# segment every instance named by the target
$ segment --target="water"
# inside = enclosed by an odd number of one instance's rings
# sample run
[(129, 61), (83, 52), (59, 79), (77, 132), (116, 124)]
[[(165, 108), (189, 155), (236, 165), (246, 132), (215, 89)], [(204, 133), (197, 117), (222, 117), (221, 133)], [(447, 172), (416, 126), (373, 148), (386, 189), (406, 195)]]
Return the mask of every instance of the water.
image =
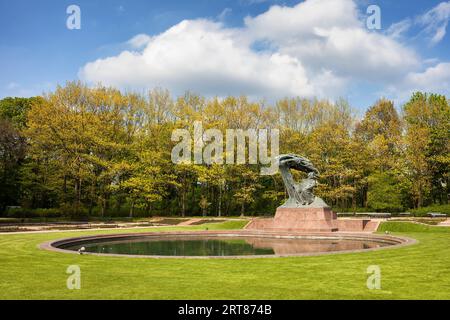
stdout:
[(253, 255), (276, 255), (315, 253), (351, 250), (371, 249), (391, 245), (388, 243), (382, 242), (378, 242), (371, 240), (338, 240), (332, 239), (328, 240), (306, 239), (288, 239), (253, 237), (188, 237), (179, 236), (175, 237), (165, 238), (144, 237), (119, 239), (115, 240), (108, 239), (96, 240), (93, 242), (81, 242), (60, 246), (63, 249), (77, 251), (83, 246), (86, 252), (94, 253), (113, 254), (142, 255), (173, 256), (230, 256)]

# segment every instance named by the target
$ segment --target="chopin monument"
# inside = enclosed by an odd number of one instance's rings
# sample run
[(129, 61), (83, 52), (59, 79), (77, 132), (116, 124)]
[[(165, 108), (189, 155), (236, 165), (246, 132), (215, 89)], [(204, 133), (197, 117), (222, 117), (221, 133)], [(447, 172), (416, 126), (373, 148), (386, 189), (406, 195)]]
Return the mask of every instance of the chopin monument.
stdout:
[[(247, 227), (247, 229), (282, 231), (319, 232), (331, 232), (338, 231), (337, 222), (337, 216), (325, 202), (320, 198), (314, 195), (313, 191), (315, 186), (317, 186), (317, 180), (319, 176), (319, 172), (309, 160), (301, 156), (290, 154), (277, 156), (277, 164), (283, 180), (289, 198), (282, 206), (278, 207), (274, 219), (254, 219)], [(294, 179), (291, 170), (296, 170), (306, 173), (308, 177), (297, 183)]]
[[(313, 195), (313, 189), (317, 184), (317, 180), (319, 176), (319, 172), (307, 158), (295, 155), (289, 154), (287, 155), (282, 155), (277, 157), (277, 163), (286, 189), (289, 196), (289, 198), (281, 208), (321, 207), (328, 207), (322, 199)], [(307, 178), (303, 180), (299, 183), (295, 183), (290, 169), (301, 171), (307, 173)]]

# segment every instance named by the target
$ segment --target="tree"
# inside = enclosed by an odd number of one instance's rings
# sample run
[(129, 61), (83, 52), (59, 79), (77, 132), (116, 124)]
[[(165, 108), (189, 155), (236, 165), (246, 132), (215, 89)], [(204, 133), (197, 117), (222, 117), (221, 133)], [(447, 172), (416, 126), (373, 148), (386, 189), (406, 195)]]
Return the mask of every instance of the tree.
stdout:
[(204, 218), (207, 214), (207, 210), (208, 208), (211, 204), (208, 200), (206, 196), (204, 195), (202, 195), (200, 201), (199, 200), (199, 205), (202, 210), (202, 215)]
[(367, 150), (370, 155), (369, 162), (372, 170), (383, 171), (389, 170), (396, 167), (397, 160), (400, 155), (401, 147), (401, 132), (402, 128), (400, 119), (392, 101), (381, 99), (373, 106), (368, 109), (363, 120), (356, 126), (355, 134), (358, 140), (367, 146)]
[(136, 207), (145, 209), (149, 216), (151, 213), (152, 205), (156, 202), (163, 200), (168, 193), (168, 186), (174, 178), (173, 176), (163, 172), (164, 165), (161, 164), (160, 155), (151, 151), (142, 150), (139, 154), (138, 160), (132, 164), (130, 177), (122, 182), (121, 187), (127, 192), (130, 202), (130, 217), (132, 217)]
[(403, 157), (404, 159), (402, 139), (402, 122), (394, 106), (393, 102), (385, 99), (381, 99), (367, 110), (363, 119), (356, 125), (355, 132), (355, 143), (365, 147), (357, 151), (359, 154), (363, 153), (365, 155), (360, 159), (360, 163), (364, 163), (361, 173), (362, 173), (361, 185), (360, 187), (363, 207), (367, 205), (369, 176), (394, 170), (399, 173), (398, 180), (404, 179), (404, 175), (401, 175), (404, 164)]
[(430, 140), (427, 153), (427, 159), (431, 175), (431, 181), (432, 187), (431, 192), (432, 202), (437, 203), (444, 204), (448, 202), (448, 195), (450, 195), (450, 103), (444, 96), (438, 95), (430, 95), (429, 100), (432, 110), (432, 118), (430, 132)]
[(444, 96), (420, 93), (415, 93), (410, 100), (404, 107), (404, 116), (406, 124), (406, 133), (405, 137), (407, 166), (408, 170), (408, 177), (411, 181), (413, 198), (415, 207), (421, 207), (425, 203), (429, 203), (437, 198), (442, 203), (448, 201), (447, 196), (449, 193), (450, 151), (449, 143), (450, 139), (450, 108), (447, 100)]
[(369, 176), (368, 181), (369, 185), (368, 198), (368, 206), (373, 209), (379, 211), (393, 210), (394, 211), (400, 211), (403, 209), (402, 202), (401, 191), (399, 187), (399, 182), (397, 181), (395, 173), (391, 172), (383, 172), (379, 173), (375, 173)]
[(128, 156), (129, 150), (126, 145), (130, 143), (129, 134), (130, 126), (123, 126), (123, 115), (129, 115), (128, 98), (123, 96), (117, 90), (101, 87), (91, 89), (79, 83), (69, 83), (64, 87), (58, 87), (56, 91), (46, 96), (39, 104), (34, 104), (28, 113), (27, 127), (24, 132), (30, 144), (30, 157), (34, 163), (47, 162), (56, 169), (55, 174), (62, 185), (59, 190), (60, 206), (74, 211), (75, 214), (80, 214), (86, 205), (90, 207), (97, 203), (101, 208), (101, 213), (105, 214), (115, 178), (115, 167)]
[[(345, 209), (372, 206), (379, 210), (395, 210), (406, 207), (448, 202), (449, 187), (450, 139), (449, 102), (444, 96), (418, 93), (404, 106), (401, 118), (390, 100), (381, 99), (368, 109), (360, 122), (346, 100), (333, 101), (296, 98), (280, 100), (271, 106), (262, 101), (252, 101), (246, 97), (207, 98), (188, 92), (174, 101), (167, 90), (157, 89), (142, 93), (123, 93), (116, 89), (102, 86), (89, 87), (79, 82), (70, 82), (43, 97), (27, 99), (9, 98), (0, 101), (0, 117), (7, 120), (1, 123), (1, 174), (2, 206), (11, 203), (33, 208), (60, 208), (66, 215), (97, 214), (104, 216), (121, 211), (121, 206), (128, 206), (130, 217), (138, 212), (187, 215), (196, 213), (224, 215), (236, 213), (247, 214), (272, 213), (281, 202), (285, 192), (279, 175), (267, 177), (259, 175), (260, 165), (252, 165), (172, 163), (170, 154), (175, 143), (171, 139), (171, 132), (177, 128), (192, 130), (194, 121), (201, 121), (204, 130), (218, 129), (225, 134), (227, 129), (280, 129), (280, 153), (297, 153), (310, 159), (320, 170), (320, 180), (316, 193), (334, 207)], [(302, 173), (295, 172), (295, 179), (302, 179)]]
[(250, 204), (256, 201), (254, 194), (258, 188), (262, 187), (258, 182), (258, 173), (253, 170), (252, 169), (242, 165), (236, 165), (233, 169), (233, 173), (235, 173), (237, 178), (237, 187), (235, 191), (234, 196), (236, 202), (240, 207), (240, 215), (244, 217), (245, 213), (246, 205)]
[(33, 104), (37, 103), (42, 100), (40, 97), (28, 98), (13, 98), (10, 97), (0, 100), (0, 156), (1, 160), (0, 183), (0, 212), (3, 211), (6, 205), (17, 205), (21, 204), (22, 193), (21, 182), (21, 173), (23, 166), (27, 163), (26, 154), (26, 141), (21, 132), (26, 126), (27, 113)]
[(24, 138), (20, 134), (14, 127), (10, 120), (0, 118), (0, 212), (4, 210), (7, 205), (17, 205), (20, 197), (20, 189), (18, 183), (18, 170), (25, 157), (26, 146)]
[(356, 188), (360, 175), (360, 162), (354, 162), (354, 146), (351, 135), (351, 130), (353, 126), (352, 110), (345, 101), (341, 101), (334, 106), (322, 101), (323, 108), (328, 110), (329, 115), (315, 116), (322, 120), (316, 122), (316, 127), (312, 128), (306, 139), (307, 143), (304, 144), (311, 161), (316, 164), (320, 172), (320, 184), (317, 190), (318, 194), (331, 204), (340, 208), (349, 207), (356, 196), (357, 191)]
[(17, 98), (7, 97), (7, 98), (0, 100), (0, 118), (10, 119), (12, 123), (16, 128), (21, 129), (26, 126), (27, 118), (27, 113), (31, 108), (33, 104), (38, 104), (42, 101), (42, 97), (22, 98)]

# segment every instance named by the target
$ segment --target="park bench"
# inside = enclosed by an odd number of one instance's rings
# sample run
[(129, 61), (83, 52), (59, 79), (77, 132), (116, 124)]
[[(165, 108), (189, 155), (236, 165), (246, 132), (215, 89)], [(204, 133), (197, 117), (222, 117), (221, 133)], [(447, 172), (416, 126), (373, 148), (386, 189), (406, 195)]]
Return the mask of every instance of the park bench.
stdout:
[(372, 213), (356, 213), (357, 216), (367, 216), (373, 218), (390, 218), (392, 216), (391, 213), (382, 213), (374, 212)]
[(447, 217), (447, 215), (442, 213), (436, 212), (431, 212), (427, 214), (429, 216), (433, 218), (438, 218)]

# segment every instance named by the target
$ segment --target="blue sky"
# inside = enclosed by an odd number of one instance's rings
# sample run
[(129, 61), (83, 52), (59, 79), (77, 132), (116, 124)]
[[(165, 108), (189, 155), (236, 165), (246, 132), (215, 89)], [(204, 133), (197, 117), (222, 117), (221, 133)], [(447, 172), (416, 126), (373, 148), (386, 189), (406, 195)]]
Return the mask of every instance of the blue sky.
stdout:
[[(39, 1), (19, 0), (0, 0), (0, 98), (8, 96), (30, 96), (53, 90), (57, 84), (79, 79), (90, 84), (101, 83), (126, 89), (141, 90), (158, 86), (167, 87), (176, 95), (188, 89), (210, 96), (224, 96), (228, 94), (246, 94), (253, 98), (270, 100), (293, 95), (334, 99), (338, 97), (347, 98), (356, 108), (365, 109), (381, 96), (393, 99), (400, 105), (413, 90), (423, 90), (450, 95), (450, 44), (447, 25), (450, 15), (450, 2), (423, 0), (410, 1), (322, 0), (291, 1), (247, 0), (183, 1), (105, 0), (43, 0)], [(366, 9), (373, 3), (381, 8), (381, 30), (369, 30), (365, 27)], [(81, 8), (81, 30), (69, 30), (66, 26), (67, 15), (66, 8), (73, 3)]]

